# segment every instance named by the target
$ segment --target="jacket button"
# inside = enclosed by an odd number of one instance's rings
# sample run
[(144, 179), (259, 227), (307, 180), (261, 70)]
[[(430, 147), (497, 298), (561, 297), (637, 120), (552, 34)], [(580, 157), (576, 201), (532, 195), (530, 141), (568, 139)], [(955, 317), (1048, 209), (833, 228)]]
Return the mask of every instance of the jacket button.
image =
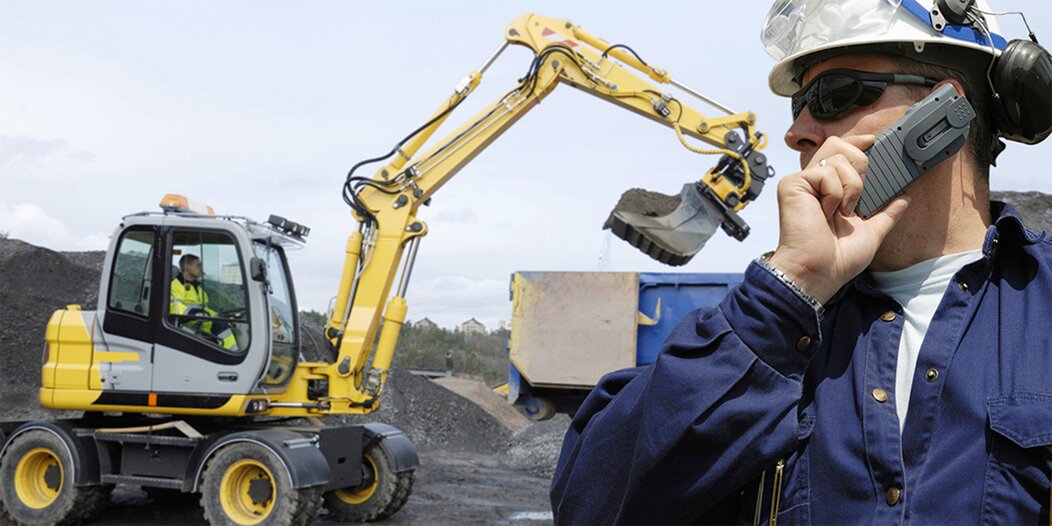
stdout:
[(888, 399), (887, 392), (883, 389), (878, 387), (872, 390), (872, 395), (874, 399), (880, 403), (885, 403)]
[(881, 317), (882, 320), (886, 322), (890, 322), (894, 320), (897, 316), (895, 312), (893, 311), (886, 311)]
[(926, 371), (925, 377), (929, 383), (936, 381), (939, 376), (939, 372), (936, 368), (931, 368)]
[(965, 282), (960, 282), (959, 285), (960, 289), (964, 292), (968, 292), (969, 288), (968, 284)]
[(808, 336), (804, 336), (799, 339), (797, 343), (796, 348), (799, 352), (803, 352), (807, 351), (809, 347), (813, 340)]
[(901, 490), (896, 487), (892, 487), (887, 490), (886, 495), (886, 501), (889, 506), (895, 506), (899, 501), (901, 497)]

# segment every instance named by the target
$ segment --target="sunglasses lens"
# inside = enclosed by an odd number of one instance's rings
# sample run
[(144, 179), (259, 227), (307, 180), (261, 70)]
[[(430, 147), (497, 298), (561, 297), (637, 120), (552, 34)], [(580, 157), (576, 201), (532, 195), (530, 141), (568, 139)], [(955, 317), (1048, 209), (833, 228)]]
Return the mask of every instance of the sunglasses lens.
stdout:
[[(855, 106), (864, 106), (874, 103), (883, 93), (891, 81), (912, 84), (936, 85), (934, 80), (919, 78), (899, 78), (892, 74), (847, 70), (831, 70), (820, 75), (791, 97), (793, 120), (797, 119), (806, 106), (814, 118), (822, 120), (832, 119)], [(904, 74), (898, 77), (909, 77)]]
[(794, 121), (798, 118), (804, 107), (807, 103), (807, 97), (810, 91), (804, 92), (793, 95), (791, 100), (792, 108), (792, 116)]
[(816, 96), (811, 99), (809, 107), (816, 118), (826, 119), (834, 117), (849, 108), (857, 101), (862, 91), (862, 85), (859, 80), (849, 76), (840, 74), (831, 74), (818, 79), (815, 86)]

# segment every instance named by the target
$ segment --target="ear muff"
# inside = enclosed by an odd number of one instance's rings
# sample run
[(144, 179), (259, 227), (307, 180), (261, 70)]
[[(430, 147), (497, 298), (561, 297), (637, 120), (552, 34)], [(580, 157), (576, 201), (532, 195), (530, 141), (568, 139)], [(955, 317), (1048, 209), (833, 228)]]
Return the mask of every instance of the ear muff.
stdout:
[(1049, 52), (1035, 42), (1028, 40), (1014, 40), (1009, 43), (995, 63), (990, 79), (997, 95), (996, 106), (998, 134), (1006, 139), (1027, 144), (1035, 144), (1045, 139), (1052, 131), (1052, 57)]

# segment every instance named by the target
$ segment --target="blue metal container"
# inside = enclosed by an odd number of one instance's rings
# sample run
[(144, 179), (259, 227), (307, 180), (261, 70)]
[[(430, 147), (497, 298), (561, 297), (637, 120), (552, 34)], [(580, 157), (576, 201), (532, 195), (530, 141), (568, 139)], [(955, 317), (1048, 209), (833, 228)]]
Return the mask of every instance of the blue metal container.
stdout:
[[(689, 313), (697, 309), (718, 305), (732, 289), (742, 282), (743, 274), (720, 273), (605, 273), (620, 278), (610, 281), (629, 285), (622, 292), (608, 295), (609, 290), (596, 291), (597, 273), (537, 272), (523, 272), (513, 275), (512, 297), (515, 301), (515, 276), (520, 276), (536, 286), (523, 287), (521, 291), (536, 291), (540, 285), (558, 278), (560, 287), (550, 287), (542, 294), (532, 293), (529, 308), (534, 312), (567, 312), (567, 318), (550, 317), (543, 320), (513, 308), (512, 339), (516, 338), (517, 326), (533, 332), (519, 333), (519, 342), (523, 341), (523, 334), (545, 333), (553, 323), (560, 329), (571, 323), (575, 332), (589, 340), (588, 331), (609, 330), (609, 326), (599, 327), (589, 320), (604, 319), (595, 304), (598, 293), (604, 308), (614, 302), (617, 311), (638, 312), (634, 320), (629, 317), (620, 323), (627, 323), (623, 358), (628, 358), (633, 351), (631, 344), (632, 324), (636, 324), (635, 360), (618, 360), (622, 365), (612, 366), (598, 359), (599, 351), (616, 346), (616, 342), (590, 349), (584, 345), (562, 345), (556, 339), (552, 345), (525, 345), (516, 356), (562, 370), (570, 369), (583, 363), (591, 364), (597, 377), (625, 366), (644, 366), (655, 362), (667, 337)], [(595, 383), (589, 382), (570, 384), (551, 377), (535, 386), (516, 365), (512, 357), (506, 394), (510, 403), (522, 406), (528, 416), (536, 420), (549, 418), (558, 412), (573, 414)], [(638, 283), (638, 296), (634, 292), (632, 283)]]
[(743, 274), (699, 273), (639, 273), (639, 312), (658, 322), (653, 325), (640, 324), (638, 328), (636, 365), (647, 365), (655, 362), (663, 344), (669, 335), (688, 313), (699, 308), (714, 306), (721, 302), (730, 290), (740, 284), (743, 278)]

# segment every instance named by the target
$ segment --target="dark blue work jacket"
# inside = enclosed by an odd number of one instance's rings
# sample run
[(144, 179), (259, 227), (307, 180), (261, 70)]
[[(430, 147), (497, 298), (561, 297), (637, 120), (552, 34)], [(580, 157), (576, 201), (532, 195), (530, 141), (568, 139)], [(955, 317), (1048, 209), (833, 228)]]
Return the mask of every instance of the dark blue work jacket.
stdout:
[[(693, 312), (673, 331), (655, 365), (607, 374), (579, 409), (565, 440), (551, 492), (556, 522), (577, 524), (630, 523), (753, 522), (756, 508), (766, 524), (776, 495), (778, 524), (1045, 524), (1049, 523), (1052, 416), (1052, 241), (1025, 229), (1012, 208), (994, 202), (995, 225), (987, 232), (981, 259), (960, 269), (950, 284), (929, 327), (920, 350), (902, 439), (895, 407), (896, 360), (903, 320), (899, 304), (875, 289), (864, 274), (831, 299), (822, 317), (776, 278), (755, 263), (747, 269), (744, 282), (717, 307)], [(755, 505), (762, 475), (765, 489), (760, 506)], [(775, 482), (778, 460), (784, 460), (780, 485)]]

